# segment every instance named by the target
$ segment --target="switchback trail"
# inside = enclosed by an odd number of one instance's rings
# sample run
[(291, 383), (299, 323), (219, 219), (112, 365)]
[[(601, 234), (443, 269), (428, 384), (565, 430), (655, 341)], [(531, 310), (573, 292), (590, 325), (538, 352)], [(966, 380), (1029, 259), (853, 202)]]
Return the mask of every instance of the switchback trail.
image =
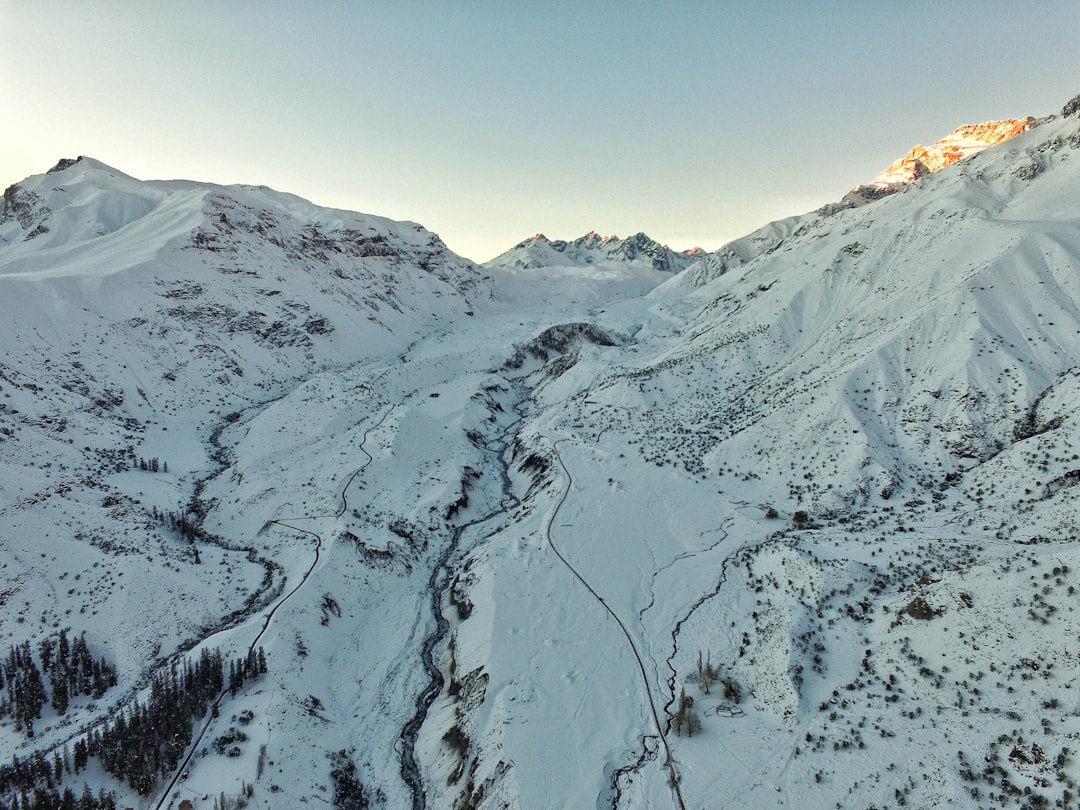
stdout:
[(545, 535), (549, 546), (563, 564), (617, 623), (626, 639), (637, 662), (653, 722), (665, 753), (665, 766), (669, 773), (669, 782), (676, 807), (680, 810), (687, 810), (681, 791), (681, 775), (666, 735), (664, 724), (661, 722), (644, 661), (628, 629), (622, 620), (607, 602), (566, 558), (553, 540), (551, 529), (573, 486), (573, 479), (558, 450), (559, 439), (552, 446), (557, 460), (567, 480), (567, 484), (545, 527)]

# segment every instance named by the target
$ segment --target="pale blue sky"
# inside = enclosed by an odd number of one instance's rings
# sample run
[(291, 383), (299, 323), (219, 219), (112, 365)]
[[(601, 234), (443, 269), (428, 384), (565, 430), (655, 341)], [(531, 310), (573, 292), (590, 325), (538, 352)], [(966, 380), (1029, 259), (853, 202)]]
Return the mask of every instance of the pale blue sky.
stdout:
[(499, 2), (394, 0), (371, 2), (65, 2), (0, 0), (0, 187), (48, 169), (60, 158), (88, 154), (142, 179), (178, 178), (268, 185), (324, 204), (419, 222), (441, 234), (452, 250), (483, 261), (536, 232), (569, 239), (591, 230), (625, 236), (640, 230), (677, 248), (714, 248), (773, 219), (838, 199), (851, 185), (868, 180), (914, 144), (931, 142), (964, 122), (1053, 113), (1080, 90), (1080, 2), (656, 2)]

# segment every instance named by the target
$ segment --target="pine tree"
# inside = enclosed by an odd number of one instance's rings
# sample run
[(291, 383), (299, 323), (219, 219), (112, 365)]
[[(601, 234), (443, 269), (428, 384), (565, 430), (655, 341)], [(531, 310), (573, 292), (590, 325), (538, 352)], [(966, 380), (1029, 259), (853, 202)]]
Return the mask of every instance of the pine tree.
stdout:
[(95, 661), (92, 666), (92, 688), (91, 692), (92, 696), (95, 700), (103, 696), (107, 688), (100, 661)]
[(73, 752), (73, 761), (74, 773), (77, 774), (87, 766), (89, 754), (87, 742), (83, 739), (80, 739), (75, 742)]
[(68, 679), (66, 672), (58, 667), (54, 667), (50, 679), (50, 684), (52, 688), (52, 705), (57, 714), (62, 715), (66, 713), (69, 704)]
[(50, 672), (53, 661), (54, 641), (50, 638), (44, 638), (39, 645), (39, 655), (42, 671), (46, 674)]
[(70, 645), (66, 629), (61, 629), (57, 647), (57, 664), (61, 669), (66, 671), (69, 667)]

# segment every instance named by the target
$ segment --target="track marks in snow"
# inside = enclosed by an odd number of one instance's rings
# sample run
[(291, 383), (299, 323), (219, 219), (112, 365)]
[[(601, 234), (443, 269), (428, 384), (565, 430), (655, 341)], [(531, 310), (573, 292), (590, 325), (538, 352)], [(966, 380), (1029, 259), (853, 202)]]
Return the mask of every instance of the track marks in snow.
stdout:
[(675, 806), (680, 810), (687, 810), (681, 788), (681, 774), (666, 736), (665, 724), (661, 722), (644, 661), (628, 629), (620, 617), (569, 561), (562, 553), (553, 539), (551, 530), (560, 510), (566, 502), (573, 487), (573, 479), (558, 450), (559, 440), (551, 444), (556, 458), (567, 480), (566, 486), (545, 526), (545, 538), (549, 547), (563, 564), (616, 622), (630, 647), (637, 663), (653, 723), (665, 753), (664, 766), (669, 774), (669, 781)]

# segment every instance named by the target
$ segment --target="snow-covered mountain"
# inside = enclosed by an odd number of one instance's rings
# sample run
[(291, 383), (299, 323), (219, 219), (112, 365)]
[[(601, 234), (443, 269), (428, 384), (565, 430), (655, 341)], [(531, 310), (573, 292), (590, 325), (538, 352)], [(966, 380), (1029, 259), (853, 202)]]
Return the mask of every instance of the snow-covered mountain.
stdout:
[(486, 267), (505, 267), (521, 269), (532, 269), (556, 266), (563, 267), (585, 267), (601, 265), (628, 265), (637, 269), (646, 269), (669, 273), (679, 272), (694, 262), (702, 251), (697, 248), (686, 251), (675, 251), (653, 240), (642, 232), (623, 239), (613, 235), (602, 236), (593, 231), (572, 241), (551, 240), (539, 233), (519, 243), (509, 250), (486, 263)]
[[(22, 758), (76, 744), (184, 650), (265, 648), (268, 672), (223, 693), (177, 765), (163, 768), (143, 797), (102, 770), (98, 754), (77, 777), (149, 807), (226, 804), (403, 807), (1006, 807), (1075, 806), (1080, 772), (1073, 752), (1080, 730), (1075, 622), (1080, 513), (1070, 493), (1080, 478), (1080, 371), (1075, 348), (1080, 329), (1080, 116), (1073, 102), (1059, 116), (866, 205), (841, 204), (769, 225), (672, 274), (644, 254), (614, 258), (595, 235), (576, 247), (523, 243), (481, 271), (416, 226), (331, 211), (268, 190), (134, 181), (87, 158), (9, 189), (1, 218), (0, 518), (4, 643), (37, 645), (66, 628), (116, 665), (120, 681), (99, 700), (78, 696), (65, 714), (45, 706), (32, 738), (0, 719), (4, 748)], [(195, 531), (179, 531), (158, 513), (186, 509)]]
[(902, 184), (912, 182), (920, 177), (939, 170), (956, 162), (1014, 137), (1032, 128), (1036, 120), (1030, 116), (1023, 119), (1008, 119), (960, 126), (928, 147), (917, 145), (911, 149), (907, 155), (892, 164), (873, 181), (883, 184)]
[[(452, 664), (484, 688), (446, 690), (439, 728), (465, 742), (462, 758), (431, 769), (431, 784), (449, 783), (446, 800), (477, 793), (520, 805), (677, 806), (884, 806), (1070, 806), (1080, 774), (1068, 751), (1079, 729), (1071, 648), (1080, 514), (1067, 493), (1079, 476), (1074, 424), (1080, 405), (1075, 340), (1080, 331), (1080, 210), (1076, 201), (1080, 117), (1057, 119), (871, 205), (779, 222), (729, 247), (727, 273), (691, 283), (685, 272), (658, 289), (628, 348), (581, 351), (570, 368), (543, 378), (532, 396), (535, 415), (519, 433), (518, 488), (539, 491), (521, 523), (471, 552), (462, 575), (478, 598), (452, 639)], [(693, 699), (680, 736), (673, 725), (684, 694)], [(572, 788), (549, 776), (569, 750), (578, 758), (558, 768)], [(614, 333), (625, 318), (608, 313), (597, 322)], [(651, 725), (654, 707), (667, 725), (665, 742)], [(695, 713), (703, 729), (687, 738), (684, 725)]]
[(1036, 126), (1038, 122), (1032, 116), (1023, 118), (999, 120), (961, 126), (929, 146), (916, 145), (903, 157), (894, 162), (869, 183), (856, 186), (846, 195), (845, 200), (856, 204), (877, 199), (900, 190), (905, 185), (980, 152), (987, 148), (1004, 142)]
[[(686, 267), (689, 271), (674, 286), (684, 289), (698, 286), (757, 257), (770, 254), (792, 237), (833, 228), (832, 216), (901, 192), (924, 177), (961, 161), (966, 161), (989, 147), (1001, 144), (1039, 125), (1042, 121), (1029, 116), (1021, 119), (1008, 119), (961, 126), (929, 147), (917, 145), (870, 182), (853, 187), (839, 202), (828, 204), (814, 211), (771, 222), (744, 237), (732, 241), (714, 252), (697, 254), (697, 260)], [(1070, 109), (1067, 105), (1062, 115), (1067, 116)]]
[[(66, 444), (75, 431), (100, 432), (103, 422), (123, 426), (131, 441), (172, 414), (218, 419), (224, 408), (241, 408), (271, 396), (285, 380), (306, 377), (318, 369), (372, 356), (394, 356), (434, 319), (458, 317), (489, 295), (487, 274), (449, 251), (437, 236), (414, 224), (316, 207), (299, 198), (265, 188), (217, 186), (181, 181), (143, 183), (89, 158), (79, 158), (6, 189), (0, 213), (0, 337), (7, 348), (0, 369), (16, 414), (4, 413), (8, 454), (23, 458), (24, 444), (40, 448), (56, 440)], [(192, 402), (212, 398), (217, 405), (192, 409)]]
[[(181, 527), (214, 508), (209, 499), (198, 500), (205, 482), (230, 456), (216, 440), (224, 426), (282, 396), (320, 373), (364, 363), (391, 367), (420, 335), (465, 318), (490, 298), (490, 278), (481, 268), (455, 255), (436, 236), (417, 225), (320, 207), (266, 188), (226, 187), (183, 181), (141, 182), (90, 158), (79, 158), (6, 189), (0, 213), (0, 497), (4, 519), (0, 561), (4, 572), (2, 636), (6, 644), (35, 643), (65, 627), (87, 634), (89, 648), (116, 664), (126, 696), (160, 664), (215, 629), (231, 627), (289, 582), (279, 559), (251, 536), (205, 536), (201, 550)], [(3, 750), (20, 755), (71, 736), (95, 711), (77, 700), (66, 716), (40, 720), (33, 740), (5, 731)]]

